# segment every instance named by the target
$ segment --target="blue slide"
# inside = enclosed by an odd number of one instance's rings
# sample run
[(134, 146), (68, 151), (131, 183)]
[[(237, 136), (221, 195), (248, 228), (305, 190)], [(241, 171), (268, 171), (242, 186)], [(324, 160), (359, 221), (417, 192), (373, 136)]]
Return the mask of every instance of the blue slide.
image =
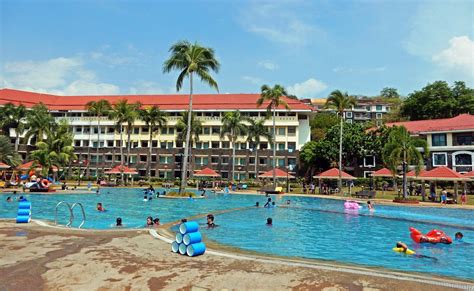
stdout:
[(28, 200), (24, 200), (19, 202), (18, 211), (16, 221), (18, 223), (29, 223), (31, 219), (31, 202), (27, 201)]

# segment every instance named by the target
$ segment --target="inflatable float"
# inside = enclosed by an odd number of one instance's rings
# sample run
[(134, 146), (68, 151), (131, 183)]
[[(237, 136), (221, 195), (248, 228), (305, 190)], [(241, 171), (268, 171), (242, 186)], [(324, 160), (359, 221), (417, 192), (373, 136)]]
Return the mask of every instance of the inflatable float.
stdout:
[(361, 208), (362, 208), (358, 203), (358, 202), (350, 200), (349, 201), (345, 201), (344, 206), (345, 209), (357, 210)]
[(404, 253), (410, 255), (416, 254), (415, 253), (415, 251), (408, 249), (407, 249), (405, 253), (404, 248), (398, 247), (394, 247), (392, 250), (396, 252)]
[(440, 230), (434, 229), (430, 231), (425, 235), (423, 234), (418, 230), (412, 227), (410, 227), (410, 236), (413, 240), (414, 241), (418, 243), (430, 243), (435, 244), (437, 243), (450, 244), (452, 243), (452, 239), (442, 231)]

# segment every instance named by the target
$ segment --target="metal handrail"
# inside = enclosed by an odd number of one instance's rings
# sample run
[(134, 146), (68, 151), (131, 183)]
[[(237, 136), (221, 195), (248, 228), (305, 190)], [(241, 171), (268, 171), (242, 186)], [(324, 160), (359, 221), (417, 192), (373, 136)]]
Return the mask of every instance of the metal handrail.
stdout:
[(71, 223), (72, 224), (74, 217), (71, 205), (67, 202), (65, 201), (61, 201), (56, 205), (55, 210), (55, 223), (57, 226), (57, 210), (60, 205), (64, 203), (68, 207), (70, 215), (69, 220), (69, 221), (66, 225), (66, 227), (70, 227)]
[(74, 207), (78, 205), (80, 206), (83, 217), (81, 224), (77, 227), (80, 228), (84, 225), (86, 218), (86, 217), (83, 205), (82, 204), (77, 202), (78, 203), (73, 203), (71, 207), (71, 211), (73, 211)]

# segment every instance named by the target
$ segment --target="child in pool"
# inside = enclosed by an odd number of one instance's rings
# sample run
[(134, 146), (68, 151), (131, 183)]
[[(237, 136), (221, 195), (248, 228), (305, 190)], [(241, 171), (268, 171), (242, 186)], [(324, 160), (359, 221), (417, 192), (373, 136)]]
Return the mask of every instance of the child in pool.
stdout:
[(153, 221), (153, 223), (155, 227), (160, 225), (160, 219), (159, 218), (155, 218)]
[(148, 217), (147, 218), (145, 227), (153, 227), (154, 223), (153, 222), (153, 218), (150, 216)]
[(374, 208), (370, 200), (368, 201), (367, 202), (367, 206), (370, 211), (373, 211), (374, 209)]
[(122, 218), (118, 217), (116, 220), (116, 225), (114, 226), (119, 227), (123, 227), (122, 220)]
[(97, 211), (101, 212), (105, 211), (105, 209), (102, 204), (103, 203), (97, 203), (96, 210), (97, 208)]
[(272, 226), (273, 224), (272, 225), (272, 221), (273, 223), (272, 218), (267, 218), (267, 222), (266, 225), (268, 226)]

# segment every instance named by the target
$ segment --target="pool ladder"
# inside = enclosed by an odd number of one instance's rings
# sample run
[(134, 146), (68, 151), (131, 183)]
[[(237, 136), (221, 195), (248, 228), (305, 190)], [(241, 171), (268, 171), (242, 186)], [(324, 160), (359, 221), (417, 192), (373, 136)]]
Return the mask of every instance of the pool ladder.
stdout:
[(77, 202), (72, 204), (72, 205), (65, 201), (61, 201), (56, 205), (55, 210), (55, 223), (57, 226), (57, 216), (58, 208), (61, 204), (65, 204), (68, 208), (70, 216), (69, 217), (69, 221), (66, 225), (66, 227), (71, 227), (72, 224), (74, 220), (74, 215), (73, 211), (74, 207), (79, 206), (81, 210), (82, 214), (82, 220), (78, 228), (80, 228), (84, 225), (86, 218), (86, 217), (83, 205), (82, 204)]

